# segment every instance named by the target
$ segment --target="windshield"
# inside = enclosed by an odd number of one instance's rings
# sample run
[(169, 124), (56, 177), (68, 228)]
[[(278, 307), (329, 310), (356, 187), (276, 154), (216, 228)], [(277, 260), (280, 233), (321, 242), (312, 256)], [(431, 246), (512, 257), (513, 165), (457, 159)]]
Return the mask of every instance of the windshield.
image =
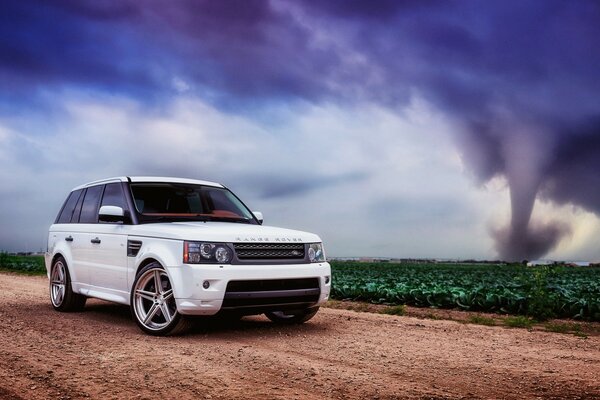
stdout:
[(185, 221), (189, 220), (198, 221), (214, 220), (232, 222), (256, 223), (252, 214), (244, 204), (231, 192), (227, 189), (201, 185), (172, 183), (133, 183), (130, 185), (135, 207), (140, 215), (139, 222), (178, 221)]

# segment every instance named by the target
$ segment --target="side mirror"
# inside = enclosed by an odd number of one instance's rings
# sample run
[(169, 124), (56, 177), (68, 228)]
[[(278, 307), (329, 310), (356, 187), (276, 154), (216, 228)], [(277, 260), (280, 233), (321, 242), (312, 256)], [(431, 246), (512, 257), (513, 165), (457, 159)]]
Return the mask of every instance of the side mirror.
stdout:
[(120, 207), (116, 206), (101, 206), (99, 212), (99, 222), (124, 222), (125, 218), (125, 214), (124, 210)]
[(255, 217), (259, 222), (261, 224), (262, 224), (264, 220), (262, 212), (258, 211), (253, 211), (253, 213)]

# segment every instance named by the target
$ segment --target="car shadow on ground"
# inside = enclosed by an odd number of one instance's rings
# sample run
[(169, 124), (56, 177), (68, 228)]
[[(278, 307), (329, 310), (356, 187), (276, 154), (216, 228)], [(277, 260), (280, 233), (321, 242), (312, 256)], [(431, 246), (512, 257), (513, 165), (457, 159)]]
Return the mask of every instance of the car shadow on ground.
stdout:
[(82, 313), (89, 317), (99, 321), (110, 321), (121, 324), (122, 323), (135, 323), (132, 318), (130, 310), (128, 306), (95, 299), (88, 299), (87, 303)]
[(238, 333), (242, 332), (246, 335), (251, 334), (262, 335), (272, 333), (276, 334), (296, 332), (297, 333), (309, 334), (317, 331), (321, 332), (325, 327), (316, 321), (307, 322), (303, 324), (285, 325), (274, 323), (262, 316), (247, 316), (237, 320), (233, 320), (226, 317), (217, 316), (192, 319), (192, 326), (188, 335), (200, 334), (204, 335), (209, 334), (219, 334)]
[[(271, 322), (263, 315), (246, 316), (240, 319), (226, 315), (215, 315), (217, 316), (195, 317), (189, 318), (191, 322), (191, 327), (185, 334), (186, 338), (200, 335), (204, 336), (208, 334), (212, 336), (242, 333), (247, 336), (251, 335), (278, 334), (296, 333), (309, 334), (313, 332), (321, 332), (327, 328), (327, 324), (316, 319), (299, 325), (284, 325)], [(95, 299), (90, 299), (81, 314), (92, 320), (122, 327), (130, 327), (138, 329), (128, 306)]]

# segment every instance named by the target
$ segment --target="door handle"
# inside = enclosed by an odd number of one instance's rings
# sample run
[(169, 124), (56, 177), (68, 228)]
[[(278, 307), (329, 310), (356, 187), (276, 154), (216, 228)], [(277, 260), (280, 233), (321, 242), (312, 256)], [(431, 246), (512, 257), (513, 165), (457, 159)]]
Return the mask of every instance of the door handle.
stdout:
[(91, 239), (91, 243), (96, 244), (100, 244), (101, 242), (101, 240), (100, 239), (96, 237), (97, 238)]
[(73, 242), (73, 240), (74, 240), (72, 236), (69, 236), (65, 238), (65, 241), (69, 242)]

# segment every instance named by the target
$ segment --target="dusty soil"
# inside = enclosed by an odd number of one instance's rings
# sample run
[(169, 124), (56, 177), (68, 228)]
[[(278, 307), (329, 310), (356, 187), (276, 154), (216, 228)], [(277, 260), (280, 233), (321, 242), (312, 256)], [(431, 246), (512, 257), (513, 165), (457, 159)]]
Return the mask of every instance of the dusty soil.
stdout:
[[(508, 327), (508, 320), (515, 318), (511, 315), (479, 312), (449, 309), (424, 308), (409, 306), (401, 306), (401, 315), (422, 319), (449, 320), (464, 323), (474, 323), (482, 325), (495, 325)], [(594, 336), (600, 336), (600, 323), (577, 320), (553, 319), (547, 321), (537, 322), (530, 319), (531, 326), (526, 329), (532, 330), (551, 331), (555, 332), (557, 328), (560, 328), (559, 332), (583, 337)], [(326, 306), (331, 308), (373, 313), (386, 314), (397, 314), (398, 311), (396, 306), (355, 301), (339, 300), (330, 300)]]
[(565, 334), (465, 324), (454, 321), (423, 319), (323, 308), (315, 318), (303, 326), (283, 327), (270, 323), (265, 317), (248, 317), (234, 324), (212, 320), (200, 320), (189, 334), (179, 337), (156, 338), (143, 335), (131, 319), (127, 308), (96, 300), (89, 301), (84, 312), (66, 314), (53, 311), (49, 303), (46, 278), (0, 273), (0, 398), (47, 399), (74, 398), (120, 399), (192, 398), (225, 399), (291, 399), (502, 398), (600, 398), (600, 336), (578, 337)]

